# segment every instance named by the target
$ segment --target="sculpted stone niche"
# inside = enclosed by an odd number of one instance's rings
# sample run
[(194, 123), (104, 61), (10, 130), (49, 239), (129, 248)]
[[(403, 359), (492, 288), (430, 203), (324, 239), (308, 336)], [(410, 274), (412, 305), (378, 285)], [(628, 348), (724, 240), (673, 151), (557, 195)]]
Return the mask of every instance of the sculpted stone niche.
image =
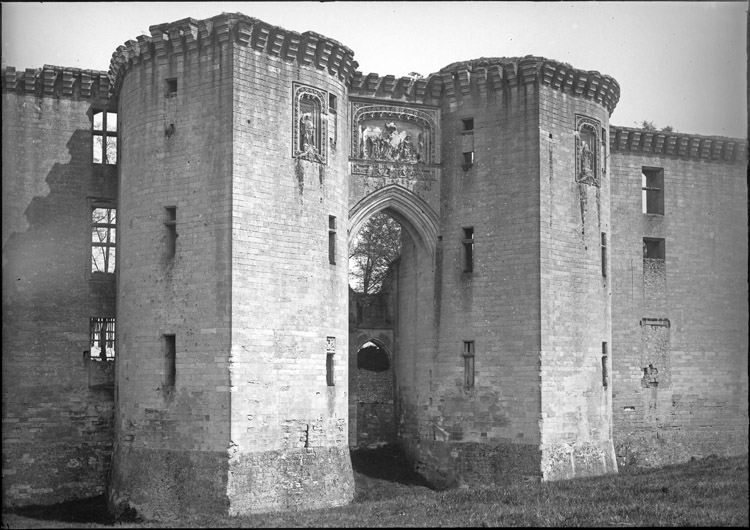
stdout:
[(601, 125), (599, 121), (585, 116), (576, 115), (576, 170), (575, 181), (581, 183), (600, 187), (601, 172), (600, 163), (601, 165), (600, 149), (601, 141), (600, 137)]
[(394, 183), (402, 185), (411, 190), (419, 183), (422, 188), (429, 188), (436, 178), (434, 164), (437, 157), (436, 133), (437, 129), (437, 110), (424, 110), (398, 106), (354, 102), (352, 106), (352, 143), (351, 147), (352, 159), (352, 174), (375, 180), (368, 183), (377, 188)]

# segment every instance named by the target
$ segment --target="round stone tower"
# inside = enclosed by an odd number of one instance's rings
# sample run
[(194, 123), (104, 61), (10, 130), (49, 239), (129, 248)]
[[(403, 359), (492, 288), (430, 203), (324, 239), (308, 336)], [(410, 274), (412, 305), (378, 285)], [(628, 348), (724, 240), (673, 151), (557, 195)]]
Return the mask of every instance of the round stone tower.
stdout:
[(315, 33), (296, 34), (240, 14), (226, 14), (200, 21), (189, 19), (150, 27), (151, 34), (126, 43), (114, 53), (110, 72), (119, 101), (118, 308), (117, 416), (112, 475), (107, 499), (115, 512), (129, 507), (149, 518), (188, 512), (236, 514), (340, 505), (353, 498), (353, 480), (347, 442), (347, 179), (349, 143), (341, 137), (348, 121), (346, 85), (356, 66), (349, 48)]

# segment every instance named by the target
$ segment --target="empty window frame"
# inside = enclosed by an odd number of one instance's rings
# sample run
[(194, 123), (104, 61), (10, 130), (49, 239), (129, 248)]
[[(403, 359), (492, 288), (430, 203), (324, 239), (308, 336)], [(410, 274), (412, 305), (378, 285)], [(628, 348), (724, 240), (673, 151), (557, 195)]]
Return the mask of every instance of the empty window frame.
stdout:
[(92, 254), (91, 269), (92, 273), (114, 273), (115, 269), (116, 253), (116, 209), (112, 207), (102, 207), (94, 206), (92, 210), (92, 226), (91, 230), (92, 236), (91, 242), (92, 248)]
[(177, 208), (173, 206), (171, 207), (165, 207), (166, 218), (164, 222), (167, 232), (167, 252), (168, 258), (173, 258), (176, 253), (176, 241), (178, 235), (176, 231), (176, 212)]
[(469, 390), (474, 388), (475, 378), (475, 356), (474, 341), (464, 341), (463, 344), (462, 355), (464, 363), (464, 388)]
[(664, 173), (662, 168), (656, 168), (642, 167), (642, 213), (658, 215), (664, 215)]
[(465, 227), (463, 230), (463, 272), (468, 273), (472, 273), (474, 268), (474, 227)]
[(665, 240), (662, 238), (643, 238), (643, 259), (661, 260), (665, 260)]
[(603, 232), (601, 234), (601, 271), (602, 277), (607, 277), (607, 234)]
[(462, 122), (462, 128), (463, 132), (467, 132), (475, 130), (474, 129), (474, 119), (472, 118), (466, 118), (461, 120)]
[(176, 380), (176, 336), (173, 334), (164, 334), (164, 387), (174, 387)]
[(90, 320), (90, 358), (94, 360), (103, 361), (110, 361), (115, 359), (115, 317), (92, 317)]
[(328, 244), (329, 263), (335, 266), (336, 262), (336, 216), (329, 216)]
[(335, 384), (334, 378), (335, 358), (335, 349), (336, 337), (327, 337), (326, 342), (326, 382), (327, 386), (334, 386)]
[(117, 163), (117, 114), (113, 112), (109, 112), (101, 110), (93, 110), (93, 123), (92, 130), (93, 140), (92, 159), (94, 164), (107, 164), (111, 165)]
[(177, 90), (178, 84), (176, 78), (165, 79), (165, 97), (169, 98), (177, 96)]

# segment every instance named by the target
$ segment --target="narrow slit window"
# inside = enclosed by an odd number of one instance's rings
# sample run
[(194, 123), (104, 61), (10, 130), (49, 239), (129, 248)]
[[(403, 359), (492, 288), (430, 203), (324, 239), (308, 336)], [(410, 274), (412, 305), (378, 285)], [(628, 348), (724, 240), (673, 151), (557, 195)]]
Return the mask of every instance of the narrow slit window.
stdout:
[(664, 215), (664, 173), (662, 168), (654, 168), (642, 167), (642, 213), (658, 215)]
[(474, 264), (474, 227), (465, 227), (463, 231), (464, 266), (463, 270), (465, 273), (469, 273), (473, 272)]
[(115, 317), (92, 317), (90, 320), (90, 359), (100, 361), (110, 361), (115, 359)]
[(112, 165), (117, 163), (117, 115), (113, 112), (108, 112), (101, 110), (94, 110), (93, 115), (92, 136), (93, 140), (92, 157), (93, 163), (98, 164)]
[(91, 243), (92, 252), (91, 273), (114, 273), (115, 269), (116, 253), (116, 209), (111, 207), (94, 207), (92, 210), (92, 221), (91, 230), (92, 236)]
[(173, 334), (165, 334), (164, 337), (165, 341), (164, 362), (164, 387), (174, 387), (176, 380), (176, 336)]
[(336, 337), (327, 337), (326, 342), (326, 382), (327, 386), (335, 386), (334, 376), (335, 360), (335, 347)]
[(602, 385), (605, 389), (608, 385), (608, 381), (609, 377), (608, 370), (608, 342), (602, 342), (602, 355), (601, 359), (602, 369)]
[(651, 260), (665, 260), (665, 242), (663, 238), (643, 238), (643, 258)]
[(336, 216), (329, 216), (329, 228), (328, 232), (329, 240), (329, 263), (333, 265), (337, 264), (336, 263)]
[(167, 232), (167, 253), (169, 258), (173, 258), (176, 253), (176, 242), (178, 235), (176, 231), (176, 224), (177, 220), (176, 207), (166, 207), (165, 209), (166, 217), (164, 222)]
[(177, 95), (177, 90), (178, 84), (176, 78), (165, 79), (165, 97), (169, 98)]
[(464, 363), (464, 385), (465, 389), (469, 390), (474, 388), (475, 378), (475, 358), (474, 341), (464, 341), (462, 355)]
[(607, 234), (603, 232), (601, 234), (601, 272), (603, 277), (607, 278)]

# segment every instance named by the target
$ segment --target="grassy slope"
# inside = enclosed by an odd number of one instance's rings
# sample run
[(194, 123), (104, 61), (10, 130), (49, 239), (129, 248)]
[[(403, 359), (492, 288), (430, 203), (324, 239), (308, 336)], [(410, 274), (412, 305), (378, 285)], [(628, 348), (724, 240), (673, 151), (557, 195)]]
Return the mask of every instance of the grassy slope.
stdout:
[[(353, 455), (357, 493), (354, 504), (340, 508), (281, 514), (264, 514), (246, 517), (213, 519), (198, 517), (169, 522), (117, 523), (118, 528), (194, 527), (327, 527), (475, 526), (748, 526), (748, 457), (710, 458), (658, 469), (623, 468), (618, 475), (547, 483), (522, 483), (507, 487), (480, 487), (439, 492), (431, 490), (406, 470), (398, 455), (381, 453), (372, 458)], [(3, 515), (3, 524), (15, 528), (107, 528), (100, 524), (82, 523), (81, 517), (64, 522), (65, 514), (59, 510), (38, 508)]]

